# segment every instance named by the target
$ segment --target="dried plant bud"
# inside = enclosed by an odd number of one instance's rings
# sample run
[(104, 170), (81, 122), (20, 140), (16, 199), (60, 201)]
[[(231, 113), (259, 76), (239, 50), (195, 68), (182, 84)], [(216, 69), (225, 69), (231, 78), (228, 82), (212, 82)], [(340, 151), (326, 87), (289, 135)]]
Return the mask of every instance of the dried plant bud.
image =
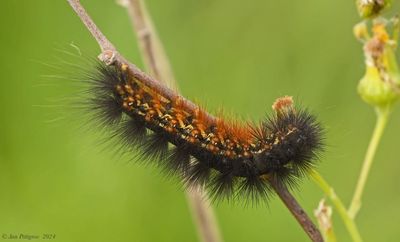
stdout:
[(392, 39), (389, 35), (386, 29), (386, 23), (379, 21), (375, 21), (372, 30), (373, 36), (365, 42), (364, 49), (366, 68), (366, 72), (364, 76), (360, 81), (358, 87), (358, 91), (363, 100), (372, 105), (380, 107), (390, 105), (396, 101), (400, 96), (400, 75), (397, 62), (395, 55), (395, 49), (397, 45), (397, 39)]
[(391, 1), (392, 0), (357, 0), (357, 2), (356, 2), (359, 13), (362, 18), (373, 18), (378, 16), (382, 11), (383, 10), (390, 5)]
[(324, 198), (319, 203), (318, 207), (315, 211), (314, 209), (314, 214), (317, 219), (320, 229), (323, 233), (325, 238), (325, 241), (329, 242), (333, 242), (337, 240), (336, 239), (333, 229), (332, 220), (331, 221), (332, 213), (332, 207), (326, 205)]
[(367, 26), (365, 22), (361, 22), (361, 23), (356, 24), (353, 29), (353, 32), (356, 38), (361, 41), (364, 42), (370, 39), (370, 37)]

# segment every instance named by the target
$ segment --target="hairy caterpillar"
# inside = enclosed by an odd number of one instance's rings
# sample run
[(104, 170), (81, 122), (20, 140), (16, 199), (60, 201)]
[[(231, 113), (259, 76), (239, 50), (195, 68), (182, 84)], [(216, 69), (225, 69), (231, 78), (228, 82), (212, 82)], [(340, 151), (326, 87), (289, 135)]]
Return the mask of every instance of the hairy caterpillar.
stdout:
[(270, 193), (269, 179), (274, 179), (283, 185), (292, 185), (314, 165), (318, 153), (322, 147), (322, 128), (313, 116), (304, 110), (295, 110), (291, 103), (287, 105), (280, 103), (283, 107), (277, 107), (277, 112), (258, 125), (225, 121), (221, 118), (214, 118), (197, 106), (186, 105), (184, 99), (177, 96), (173, 98), (158, 92), (142, 82), (132, 74), (126, 64), (106, 65), (99, 63), (95, 72), (89, 74), (89, 93), (93, 94), (88, 103), (88, 108), (95, 113), (95, 117), (104, 125), (112, 128), (114, 135), (120, 137), (124, 146), (140, 148), (139, 159), (146, 160), (155, 160), (169, 172), (181, 176), (188, 186), (195, 184), (206, 187), (212, 198), (235, 198), (241, 195), (254, 201), (260, 198), (266, 198)]

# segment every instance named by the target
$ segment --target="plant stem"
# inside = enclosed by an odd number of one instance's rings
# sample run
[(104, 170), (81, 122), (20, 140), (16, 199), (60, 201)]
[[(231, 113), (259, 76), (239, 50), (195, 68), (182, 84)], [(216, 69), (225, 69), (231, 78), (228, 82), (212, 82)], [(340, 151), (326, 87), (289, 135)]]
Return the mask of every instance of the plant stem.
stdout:
[(105, 36), (96, 25), (94, 22), (80, 3), (79, 0), (67, 0), (67, 1), (74, 10), (86, 27), (90, 32), (97, 42), (102, 51), (102, 52), (109, 51), (115, 51), (115, 47), (112, 44)]
[(352, 238), (353, 242), (361, 242), (362, 240), (361, 235), (360, 235), (357, 227), (353, 220), (349, 215), (345, 207), (339, 197), (338, 197), (333, 189), (324, 179), (317, 171), (313, 170), (310, 173), (310, 174), (313, 180), (324, 192), (330, 199), (336, 208), (344, 223), (349, 233)]
[(151, 17), (148, 11), (144, 0), (119, 0), (118, 3), (126, 8), (130, 18), (132, 26), (137, 38), (140, 52), (144, 62), (146, 70), (156, 79), (161, 80), (169, 87), (175, 90), (178, 90), (178, 85), (174, 76), (168, 56), (155, 28)]
[(324, 242), (323, 238), (320, 232), (297, 201), (293, 196), (287, 189), (287, 188), (279, 183), (272, 179), (269, 182), (279, 197), (301, 226), (305, 232), (313, 242)]
[(198, 233), (200, 237), (202, 242), (219, 242), (223, 241), (217, 222), (215, 214), (203, 189), (199, 187), (186, 191), (186, 195), (196, 227)]
[(369, 144), (363, 164), (356, 187), (350, 207), (348, 211), (350, 217), (353, 219), (355, 218), (358, 212), (361, 207), (361, 200), (362, 196), (365, 186), (373, 161), (375, 154), (383, 133), (387, 123), (390, 111), (390, 105), (385, 107), (380, 107), (376, 108), (377, 117), (377, 121), (374, 129), (372, 137)]

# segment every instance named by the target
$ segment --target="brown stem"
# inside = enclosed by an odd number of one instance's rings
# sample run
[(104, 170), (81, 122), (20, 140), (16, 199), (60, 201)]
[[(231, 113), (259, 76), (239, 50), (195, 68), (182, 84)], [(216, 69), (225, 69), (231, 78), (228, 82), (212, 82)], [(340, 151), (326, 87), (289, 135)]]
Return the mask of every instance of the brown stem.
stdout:
[(102, 51), (102, 52), (107, 51), (116, 51), (115, 47), (112, 44), (99, 29), (91, 18), (81, 4), (79, 0), (67, 0), (68, 2), (74, 10), (84, 24), (91, 33), (98, 43)]
[(161, 67), (162, 63), (160, 63), (158, 54), (155, 48), (155, 42), (154, 38), (155, 33), (150, 25), (149, 20), (145, 18), (145, 11), (143, 3), (139, 0), (125, 0), (120, 2), (127, 10), (132, 22), (133, 29), (136, 34), (140, 48), (145, 64), (151, 75), (158, 79), (168, 80), (169, 76), (162, 75)]
[(202, 188), (198, 187), (196, 188), (190, 189), (186, 191), (186, 195), (192, 212), (201, 241), (206, 242), (218, 242), (222, 241), (221, 234), (218, 227), (215, 215), (212, 209), (208, 199)]
[(157, 79), (162, 79), (167, 86), (175, 90), (178, 90), (177, 84), (167, 55), (154, 27), (151, 19), (143, 0), (119, 0), (119, 3), (126, 8), (131, 19), (133, 29), (136, 34), (144, 62), (150, 74)]
[[(144, 2), (141, 0), (126, 0), (119, 3), (127, 9), (132, 22), (133, 29), (136, 34), (144, 62), (151, 75), (155, 77), (176, 90), (178, 90), (178, 86), (176, 82), (167, 57), (161, 42), (157, 37), (156, 32), (152, 24), (150, 16), (147, 12)], [(214, 212), (208, 201), (205, 194), (200, 187), (196, 189), (186, 190), (186, 197), (201, 241), (206, 242), (218, 242), (222, 241)], [(165, 83), (167, 79), (169, 82)]]
[[(97, 27), (81, 5), (79, 0), (67, 0), (99, 44), (102, 51), (100, 58), (105, 64), (128, 65), (128, 69), (135, 78), (143, 83), (163, 96), (171, 100), (175, 100), (179, 97), (183, 102), (183, 109), (193, 112), (198, 109), (198, 106), (192, 103), (191, 101), (184, 98), (164, 85), (160, 82), (143, 72), (133, 64), (128, 62), (125, 58), (121, 56), (110, 42), (105, 37)], [(321, 235), (311, 220), (296, 200), (285, 187), (271, 181), (271, 184), (280, 198), (305, 231), (312, 241), (317, 242), (322, 242), (323, 240)], [(216, 122), (216, 118), (208, 113), (204, 113), (205, 122), (206, 121)]]
[(290, 192), (288, 191), (286, 187), (273, 180), (270, 180), (270, 183), (273, 188), (285, 205), (295, 218), (312, 241), (317, 242), (324, 242), (321, 234), (310, 218)]

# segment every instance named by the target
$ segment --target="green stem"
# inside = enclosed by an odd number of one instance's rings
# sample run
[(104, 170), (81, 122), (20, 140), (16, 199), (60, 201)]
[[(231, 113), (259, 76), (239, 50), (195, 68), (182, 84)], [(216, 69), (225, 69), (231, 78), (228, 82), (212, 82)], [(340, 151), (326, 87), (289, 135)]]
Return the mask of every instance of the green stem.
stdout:
[(329, 230), (331, 231), (325, 231), (324, 233), (324, 237), (326, 242), (336, 242), (337, 240), (336, 241), (336, 236), (334, 232), (332, 231), (334, 230)]
[(330, 199), (336, 208), (344, 223), (351, 237), (354, 242), (362, 242), (362, 239), (357, 227), (353, 220), (349, 215), (345, 207), (340, 199), (336, 194), (333, 189), (323, 178), (317, 171), (313, 170), (310, 173), (310, 174), (315, 183), (319, 186)]
[(355, 218), (361, 206), (361, 200), (362, 196), (372, 163), (379, 143), (387, 123), (390, 111), (390, 107), (389, 106), (385, 107), (381, 107), (376, 109), (377, 116), (377, 120), (373, 134), (369, 144), (368, 148), (363, 164), (359, 177), (357, 184), (350, 207), (348, 211), (349, 215), (353, 220)]
[(334, 229), (330, 230), (325, 232), (324, 233), (326, 240), (326, 242), (335, 242), (337, 241), (336, 236), (333, 230)]

